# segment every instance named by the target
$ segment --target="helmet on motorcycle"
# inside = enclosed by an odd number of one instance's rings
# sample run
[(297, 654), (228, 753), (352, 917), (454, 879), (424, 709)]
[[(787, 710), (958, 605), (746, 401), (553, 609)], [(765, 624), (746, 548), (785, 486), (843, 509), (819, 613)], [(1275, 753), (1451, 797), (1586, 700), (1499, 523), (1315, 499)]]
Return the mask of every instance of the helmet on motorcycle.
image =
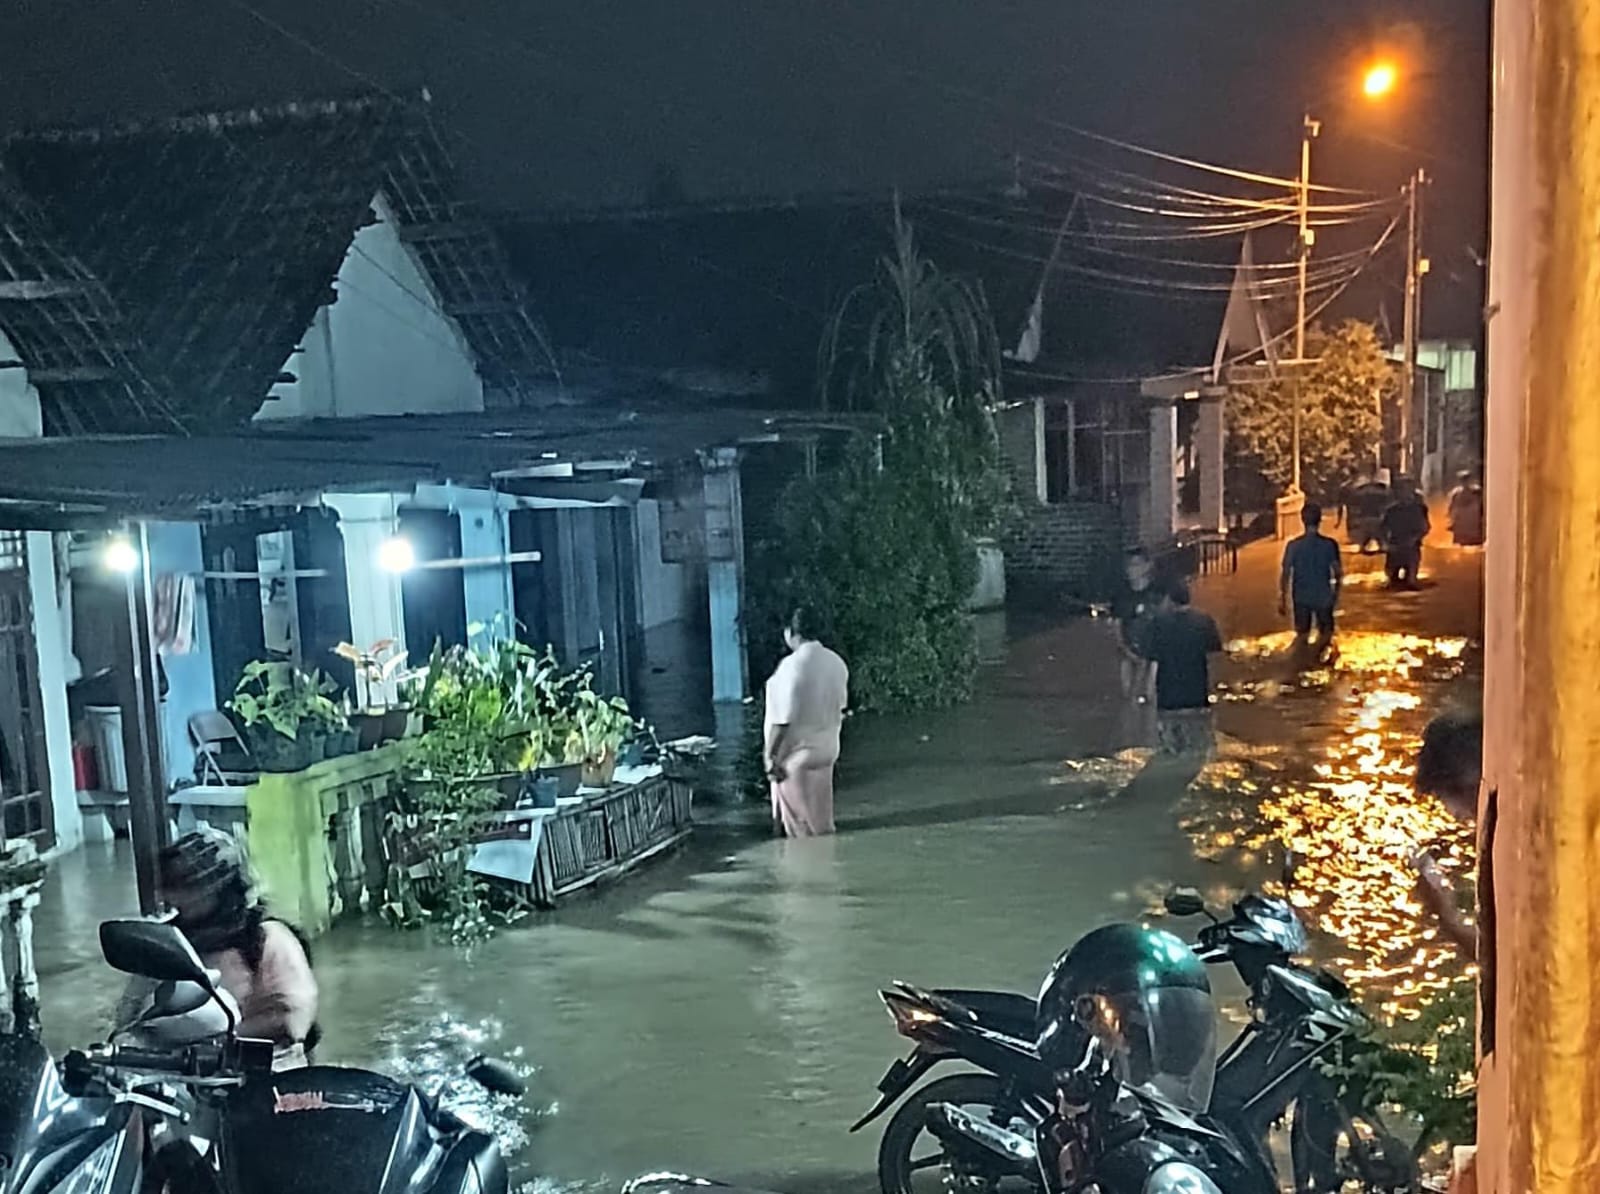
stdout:
[(176, 924), (202, 954), (234, 946), (250, 924), (250, 910), (256, 904), (248, 867), (239, 844), (229, 835), (209, 829), (187, 833), (161, 851), (158, 860), (163, 899), (176, 911)]
[(1073, 1069), (1085, 1059), (1091, 1040), (1097, 1040), (1118, 1079), (1131, 1087), (1151, 1087), (1188, 1111), (1202, 1111), (1208, 1105), (1215, 1072), (1216, 1044), (1215, 1017), (1206, 969), (1187, 944), (1170, 933), (1129, 924), (1115, 924), (1090, 932), (1057, 960), (1043, 984), (1038, 1001), (1036, 1045), (1042, 1060), (1058, 1073)]

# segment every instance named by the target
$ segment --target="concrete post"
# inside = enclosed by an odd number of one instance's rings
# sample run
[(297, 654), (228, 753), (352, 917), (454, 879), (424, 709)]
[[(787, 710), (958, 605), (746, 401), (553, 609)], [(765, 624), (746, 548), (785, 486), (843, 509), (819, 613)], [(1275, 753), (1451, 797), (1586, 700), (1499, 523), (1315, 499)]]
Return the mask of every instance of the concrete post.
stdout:
[(1196, 453), (1199, 484), (1199, 525), (1206, 531), (1221, 531), (1225, 529), (1224, 454), (1224, 401), (1223, 396), (1206, 394), (1200, 399), (1196, 432)]
[(1479, 818), (1480, 851), (1493, 868), (1480, 882), (1480, 1014), (1484, 1036), (1479, 1088), (1479, 1189), (1487, 1194), (1579, 1194), (1600, 1189), (1600, 1151), (1594, 1149), (1591, 1126), (1600, 1112), (1594, 1060), (1600, 1049), (1600, 917), (1594, 916), (1594, 875), (1599, 872), (1600, 764), (1600, 626), (1592, 615), (1600, 596), (1600, 475), (1592, 456), (1600, 435), (1600, 407), (1593, 402), (1592, 379), (1600, 368), (1600, 294), (1592, 284), (1600, 265), (1600, 240), (1592, 217), (1600, 202), (1600, 12), (1590, 0), (1527, 0), (1494, 5), (1492, 214), (1488, 304), (1488, 425), (1484, 779)]
[(1161, 544), (1175, 536), (1177, 525), (1178, 493), (1176, 472), (1177, 456), (1177, 412), (1175, 402), (1157, 400), (1150, 407), (1149, 482), (1145, 538), (1148, 543)]
[(474, 564), (463, 568), (462, 575), (465, 613), (469, 631), (476, 623), (503, 636), (514, 636), (514, 611), (510, 566), (502, 560), (509, 551), (509, 525), (507, 512), (495, 506), (491, 495), (488, 501), (461, 505), (457, 513), (460, 526), (461, 555), (465, 560), (484, 559), (501, 561), (497, 563)]
[(706, 463), (704, 476), (708, 585), (712, 663), (712, 696), (715, 703), (741, 702), (747, 694), (747, 664), (744, 640), (743, 609), (743, 530), (738, 455), (733, 450), (718, 450)]
[[(402, 649), (406, 647), (401, 574), (384, 569), (379, 562), (381, 545), (397, 533), (399, 496), (391, 493), (325, 493), (322, 502), (337, 513), (345, 552), (345, 567), (353, 644), (364, 651), (369, 645), (389, 638)], [(376, 703), (393, 701), (397, 695), (391, 682), (386, 692), (368, 694), (368, 700)]]

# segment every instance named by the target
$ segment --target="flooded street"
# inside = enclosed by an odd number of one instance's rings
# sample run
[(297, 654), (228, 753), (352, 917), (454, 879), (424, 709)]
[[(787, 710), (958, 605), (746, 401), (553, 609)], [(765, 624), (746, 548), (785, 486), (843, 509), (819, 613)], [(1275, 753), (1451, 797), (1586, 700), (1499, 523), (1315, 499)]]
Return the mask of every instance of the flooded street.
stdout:
[[(682, 852), (614, 887), (507, 930), (469, 952), (376, 925), (343, 926), (317, 942), (326, 1060), (359, 1063), (436, 1082), (478, 1051), (513, 1056), (531, 1075), (525, 1100), (478, 1107), (508, 1133), (514, 1173), (537, 1188), (610, 1189), (640, 1170), (679, 1168), (786, 1191), (874, 1190), (875, 1129), (851, 1137), (845, 1129), (873, 1101), (875, 1081), (902, 1049), (875, 991), (892, 980), (1033, 990), (1057, 952), (1098, 923), (1149, 914), (1172, 884), (1193, 884), (1218, 901), (1274, 873), (1285, 841), (1307, 859), (1295, 897), (1320, 935), (1319, 950), (1346, 973), (1397, 998), (1458, 969), (1416, 919), (1406, 861), (1417, 844), (1432, 844), (1449, 868), (1468, 865), (1470, 838), (1409, 792), (1410, 759), (1425, 721), (1472, 680), (1479, 556), (1434, 552), (1427, 592), (1389, 595), (1361, 577), (1351, 585), (1338, 657), (1320, 666), (1296, 667), (1270, 616), (1275, 555), (1248, 551), (1241, 576), (1206, 581), (1195, 594), (1234, 642), (1220, 668), (1220, 757), (1202, 773), (1118, 750), (1129, 719), (1118, 700), (1111, 626), (1089, 619), (1014, 637), (1004, 663), (987, 670), (974, 703), (942, 714), (854, 726), (840, 777), (837, 839), (783, 843), (760, 833), (764, 809), (708, 824)], [(82, 991), (52, 1012), (47, 972), (46, 1016), (53, 1043), (90, 1001)], [(1236, 995), (1231, 976), (1215, 975), (1218, 992)]]

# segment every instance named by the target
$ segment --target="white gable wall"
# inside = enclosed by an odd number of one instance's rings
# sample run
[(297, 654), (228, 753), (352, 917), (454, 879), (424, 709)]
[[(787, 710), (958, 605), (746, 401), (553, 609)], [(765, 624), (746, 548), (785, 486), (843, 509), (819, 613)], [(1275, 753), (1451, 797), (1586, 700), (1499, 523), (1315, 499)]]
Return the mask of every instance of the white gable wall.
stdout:
[(0, 330), (0, 437), (36, 438), (42, 435), (42, 412), (37, 389), (29, 383), (26, 369), (6, 363), (18, 361), (19, 355), (3, 330)]
[(337, 301), (318, 311), (300, 346), (283, 367), (298, 380), (274, 386), (256, 418), (358, 417), (418, 413), (474, 412), (483, 410), (483, 390), (470, 349), (453, 320), (446, 315), (423, 271), (400, 239), (392, 210), (380, 194), (371, 205), (377, 221), (358, 231), (336, 277)]

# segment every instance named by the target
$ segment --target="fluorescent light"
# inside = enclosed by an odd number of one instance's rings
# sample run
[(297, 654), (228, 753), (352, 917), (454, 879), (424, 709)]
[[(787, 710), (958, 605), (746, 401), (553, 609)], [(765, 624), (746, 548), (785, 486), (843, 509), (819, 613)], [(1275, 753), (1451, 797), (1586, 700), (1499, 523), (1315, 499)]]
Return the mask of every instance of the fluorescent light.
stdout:
[(140, 563), (140, 555), (138, 550), (128, 538), (118, 535), (108, 540), (103, 551), (103, 563), (109, 570), (124, 574), (129, 574), (136, 570)]
[(386, 539), (378, 549), (377, 562), (383, 570), (395, 573), (403, 573), (411, 570), (416, 564), (415, 548), (407, 538), (397, 535)]

